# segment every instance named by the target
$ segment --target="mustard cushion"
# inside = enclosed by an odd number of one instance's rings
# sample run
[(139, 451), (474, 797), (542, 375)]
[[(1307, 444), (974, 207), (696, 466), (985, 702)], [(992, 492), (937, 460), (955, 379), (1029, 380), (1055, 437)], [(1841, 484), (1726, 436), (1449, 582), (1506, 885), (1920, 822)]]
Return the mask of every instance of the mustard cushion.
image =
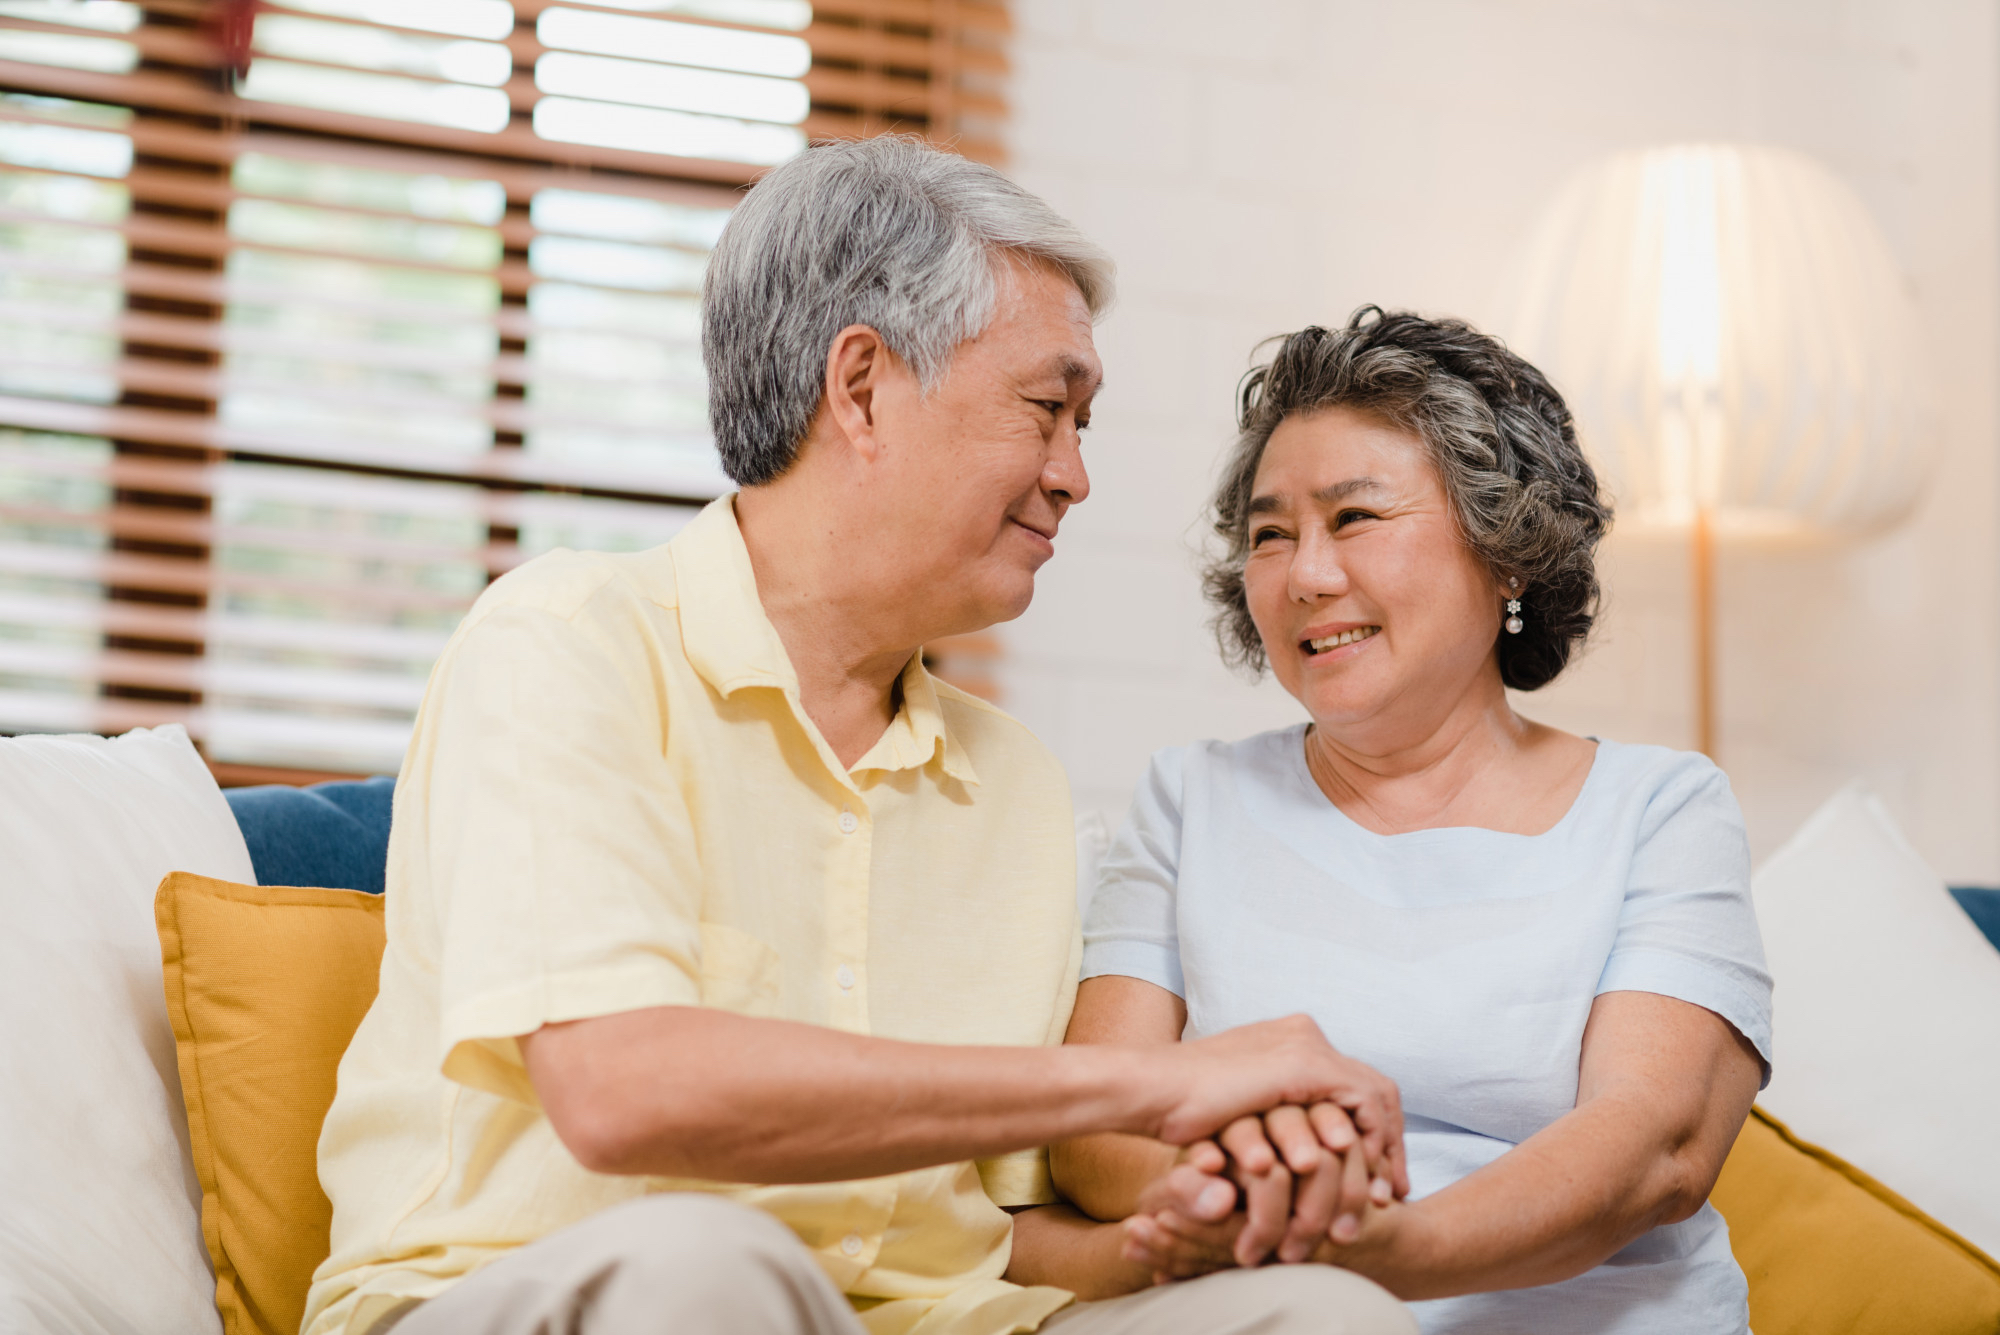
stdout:
[(1728, 1221), (1734, 1254), (1749, 1280), (1750, 1325), (1757, 1335), (1993, 1335), (2000, 1330), (2000, 1264), (1872, 1178), (1823, 1149), (1797, 1139), (1779, 1120), (1756, 1108), (1730, 1155), (1710, 1200)]
[(216, 1300), (226, 1335), (297, 1335), (313, 1270), (328, 1255), (331, 1207), (316, 1177), (316, 1141), (334, 1094), (337, 1064), (376, 992), (384, 935), (382, 898), (353, 890), (247, 886), (181, 872), (165, 877), (154, 899), (166, 990), (202, 1203), (202, 1232), (216, 1275)]

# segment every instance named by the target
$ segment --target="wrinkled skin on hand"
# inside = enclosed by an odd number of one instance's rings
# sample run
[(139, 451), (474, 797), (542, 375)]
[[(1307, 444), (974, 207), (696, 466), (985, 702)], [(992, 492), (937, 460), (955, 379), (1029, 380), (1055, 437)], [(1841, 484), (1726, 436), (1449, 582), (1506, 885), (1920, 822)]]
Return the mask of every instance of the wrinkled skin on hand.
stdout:
[(1159, 1284), (1231, 1267), (1330, 1259), (1330, 1251), (1359, 1238), (1365, 1220), (1408, 1191), (1401, 1165), (1376, 1155), (1339, 1106), (1325, 1102), (1306, 1109), (1289, 1106), (1233, 1122), (1215, 1140), (1199, 1142), (1183, 1151), (1175, 1167), (1142, 1192), (1138, 1210), (1125, 1221), (1124, 1258), (1147, 1265)]

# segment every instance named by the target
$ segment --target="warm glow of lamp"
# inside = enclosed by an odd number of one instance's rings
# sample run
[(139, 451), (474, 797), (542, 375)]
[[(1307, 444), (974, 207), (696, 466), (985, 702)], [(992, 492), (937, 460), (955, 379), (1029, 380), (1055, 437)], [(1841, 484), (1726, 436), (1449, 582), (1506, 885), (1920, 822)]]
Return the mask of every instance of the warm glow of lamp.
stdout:
[(1714, 753), (1712, 545), (1716, 532), (1865, 534), (1889, 527), (1911, 511), (1929, 471), (1931, 431), (1922, 351), (1906, 283), (1865, 205), (1829, 171), (1801, 155), (1765, 146), (1678, 145), (1620, 154), (1581, 171), (1551, 201), (1510, 275), (1501, 326), (1513, 345), (1549, 373), (1572, 404), (1584, 440), (1626, 523), (1685, 527), (1692, 535), (1696, 612), (1697, 742)]

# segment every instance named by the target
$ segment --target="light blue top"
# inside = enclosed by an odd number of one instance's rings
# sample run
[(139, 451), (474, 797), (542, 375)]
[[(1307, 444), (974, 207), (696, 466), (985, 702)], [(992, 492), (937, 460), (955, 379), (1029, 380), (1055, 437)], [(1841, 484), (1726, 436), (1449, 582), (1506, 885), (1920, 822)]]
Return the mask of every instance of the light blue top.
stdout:
[[(1748, 850), (1741, 816), (1725, 776), (1702, 755), (1602, 742), (1574, 806), (1550, 831), (1530, 837), (1462, 826), (1386, 836), (1363, 829), (1327, 800), (1306, 770), (1303, 725), (1231, 743), (1204, 742), (1156, 754), (1103, 866), (1085, 918), (1084, 978), (1114, 973), (1152, 982), (1186, 999), (1188, 1039), (1300, 1011), (1312, 1014), (1335, 1047), (1393, 1077), (1404, 1100), (1413, 1199), (1437, 1191), (1498, 1157), (1575, 1107), (1582, 1033), (1595, 995), (1641, 990), (1683, 999), (1722, 1015), (1756, 1047), (1769, 1074), (1771, 987), (1750, 898)], [(1707, 1204), (1690, 1220), (1657, 1228), (1587, 1274), (1556, 1285), (1417, 1303), (1412, 1308), (1425, 1334), (1730, 1335), (1747, 1331), (1747, 1290), (1719, 1214)]]

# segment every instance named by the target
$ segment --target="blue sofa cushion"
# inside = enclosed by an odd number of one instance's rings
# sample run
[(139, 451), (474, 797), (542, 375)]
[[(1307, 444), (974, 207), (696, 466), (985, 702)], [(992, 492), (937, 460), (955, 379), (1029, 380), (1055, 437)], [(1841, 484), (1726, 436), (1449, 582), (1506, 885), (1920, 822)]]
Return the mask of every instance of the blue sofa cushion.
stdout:
[(388, 775), (365, 780), (329, 782), (302, 788), (272, 785), (224, 790), (245, 840), (260, 885), (344, 888), (379, 894), (383, 892), (395, 778)]
[(1951, 894), (1996, 948), (2000, 948), (2000, 889), (1979, 887), (1951, 887)]
[[(303, 788), (273, 785), (224, 790), (243, 834), (260, 884), (356, 889), (375, 894), (383, 893), (395, 777), (377, 776), (366, 780), (330, 782)], [(2000, 950), (2000, 888), (1952, 887), (1950, 893), (1994, 946)]]

